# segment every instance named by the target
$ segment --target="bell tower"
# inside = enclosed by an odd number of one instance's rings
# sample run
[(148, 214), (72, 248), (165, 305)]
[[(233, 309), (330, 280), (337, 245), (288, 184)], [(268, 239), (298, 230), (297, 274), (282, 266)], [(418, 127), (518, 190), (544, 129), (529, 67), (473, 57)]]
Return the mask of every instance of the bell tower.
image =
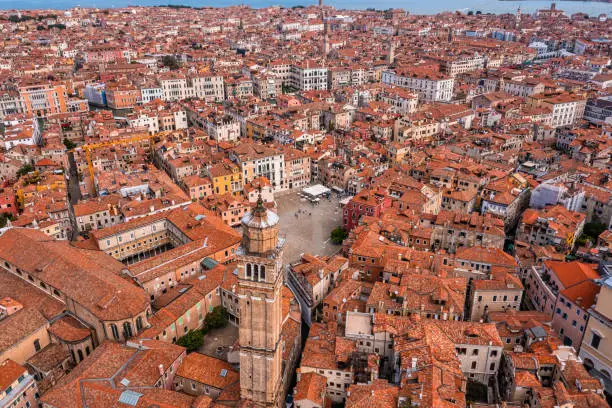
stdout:
[(282, 325), (282, 300), (283, 274), (282, 253), (284, 241), (278, 237), (278, 216), (265, 208), (260, 195), (256, 206), (242, 218), (243, 239), (237, 256), (238, 264), (238, 292), (240, 311), (239, 338), (240, 348), (240, 386), (241, 398), (252, 401), (257, 407), (273, 407), (283, 403), (281, 395), (282, 355), (281, 329)]
[(395, 59), (395, 45), (393, 41), (393, 36), (389, 36), (388, 43), (388, 52), (386, 60), (387, 64), (391, 65), (394, 63)]
[(329, 55), (330, 51), (329, 29), (328, 22), (326, 18), (325, 13), (322, 13), (322, 17), (324, 25), (324, 29), (323, 48), (323, 55), (325, 58)]

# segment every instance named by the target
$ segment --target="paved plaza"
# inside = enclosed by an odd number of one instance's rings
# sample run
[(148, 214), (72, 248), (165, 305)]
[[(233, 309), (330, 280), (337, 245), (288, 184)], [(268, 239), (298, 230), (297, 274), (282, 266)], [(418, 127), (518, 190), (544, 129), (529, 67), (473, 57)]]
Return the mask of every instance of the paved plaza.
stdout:
[(280, 218), (280, 231), (287, 239), (284, 252), (284, 263), (292, 263), (297, 261), (302, 253), (310, 253), (314, 255), (330, 255), (340, 250), (340, 246), (333, 245), (330, 240), (330, 234), (333, 229), (342, 225), (342, 213), (337, 199), (333, 193), (329, 202), (324, 196), (316, 206), (307, 200), (300, 198), (296, 191), (275, 197), (278, 207), (278, 214)]
[(203, 354), (222, 359), (227, 361), (227, 354), (230, 346), (234, 344), (238, 338), (238, 327), (228, 323), (226, 327), (212, 330), (205, 335), (203, 344), (198, 351)]

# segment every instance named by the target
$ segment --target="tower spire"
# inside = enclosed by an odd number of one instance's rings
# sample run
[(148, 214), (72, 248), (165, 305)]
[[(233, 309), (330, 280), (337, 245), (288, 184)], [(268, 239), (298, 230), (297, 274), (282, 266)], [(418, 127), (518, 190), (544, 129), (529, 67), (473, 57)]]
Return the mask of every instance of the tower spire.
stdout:
[(256, 205), (253, 210), (253, 213), (258, 215), (260, 216), (266, 212), (267, 211), (264, 205), (264, 204), (261, 193), (262, 190), (261, 185), (258, 188), (258, 198), (256, 204)]

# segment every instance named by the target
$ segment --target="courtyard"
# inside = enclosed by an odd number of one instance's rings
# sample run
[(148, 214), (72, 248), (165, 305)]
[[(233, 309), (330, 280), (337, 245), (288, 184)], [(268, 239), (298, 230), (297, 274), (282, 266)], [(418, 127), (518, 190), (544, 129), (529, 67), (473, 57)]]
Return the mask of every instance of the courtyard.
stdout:
[(227, 361), (227, 354), (230, 346), (234, 345), (238, 339), (238, 327), (237, 327), (229, 323), (225, 327), (211, 330), (204, 336), (203, 343), (197, 352)]
[(292, 263), (298, 261), (302, 253), (310, 253), (314, 255), (330, 255), (340, 250), (340, 246), (331, 244), (330, 234), (333, 229), (342, 225), (342, 213), (338, 199), (333, 193), (330, 200), (322, 197), (318, 204), (314, 204), (305, 199), (299, 198), (297, 191), (276, 196), (280, 221), (280, 233), (286, 237), (284, 253), (284, 263)]

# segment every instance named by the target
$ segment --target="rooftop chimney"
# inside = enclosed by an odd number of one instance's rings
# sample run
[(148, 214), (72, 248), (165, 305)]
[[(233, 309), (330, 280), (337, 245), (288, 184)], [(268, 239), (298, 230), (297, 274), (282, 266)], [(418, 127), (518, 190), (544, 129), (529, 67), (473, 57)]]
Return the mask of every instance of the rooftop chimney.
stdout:
[(0, 319), (4, 318), (13, 314), (17, 312), (23, 308), (23, 305), (19, 302), (15, 300), (10, 297), (6, 297), (0, 300)]

